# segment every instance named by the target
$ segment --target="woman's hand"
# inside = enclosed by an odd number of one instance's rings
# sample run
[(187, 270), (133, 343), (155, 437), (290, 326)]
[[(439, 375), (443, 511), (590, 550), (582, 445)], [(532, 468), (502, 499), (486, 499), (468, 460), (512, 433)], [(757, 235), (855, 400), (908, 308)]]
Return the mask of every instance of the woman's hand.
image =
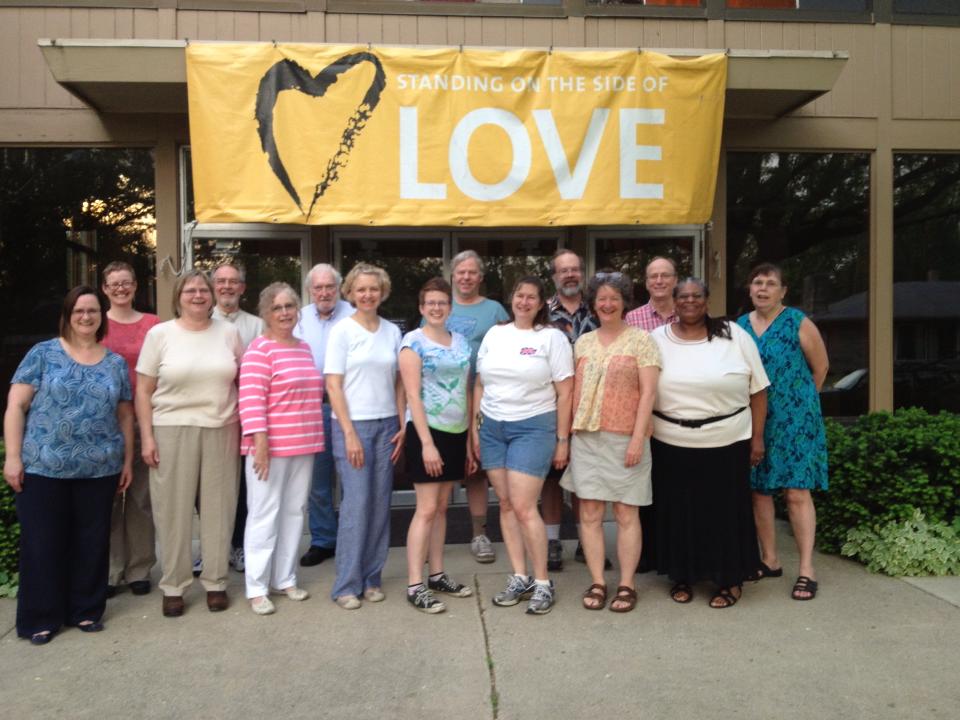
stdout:
[(751, 454), (750, 458), (751, 466), (756, 467), (762, 461), (765, 456), (765, 448), (762, 436), (758, 437), (753, 437), (751, 440)]
[(638, 464), (642, 458), (644, 446), (645, 443), (643, 437), (639, 439), (633, 436), (632, 436), (627, 448), (625, 458), (625, 467), (632, 467)]
[(120, 474), (117, 490), (117, 495), (122, 495), (129, 487), (133, 479), (133, 473), (132, 464), (125, 464)]
[(4, 478), (8, 484), (15, 493), (19, 493), (23, 490), (24, 469), (21, 459), (7, 454), (5, 461), (3, 470)]
[(158, 448), (155, 440), (152, 436), (147, 438), (141, 438), (141, 455), (144, 462), (150, 467), (157, 468), (159, 464), (159, 457)]
[(470, 437), (467, 450), (469, 459), (470, 457), (478, 465), (481, 459), (480, 452), (480, 448), (479, 431), (476, 425), (470, 427)]
[(428, 475), (432, 477), (439, 477), (443, 471), (443, 461), (435, 445), (431, 443), (423, 446), (422, 455), (424, 467)]
[(265, 482), (268, 480), (269, 468), (269, 445), (266, 433), (259, 432), (254, 434), (254, 452), (253, 467), (258, 480)]
[(553, 467), (558, 470), (561, 470), (565, 468), (568, 462), (569, 456), (569, 440), (565, 439), (564, 441), (557, 441), (553, 458)]
[(345, 449), (348, 461), (353, 468), (360, 469), (364, 467), (364, 453), (362, 445), (355, 431), (344, 432)]
[(395, 445), (390, 458), (393, 464), (397, 463), (403, 450), (405, 434), (405, 427), (401, 426), (397, 433), (391, 437), (390, 442)]

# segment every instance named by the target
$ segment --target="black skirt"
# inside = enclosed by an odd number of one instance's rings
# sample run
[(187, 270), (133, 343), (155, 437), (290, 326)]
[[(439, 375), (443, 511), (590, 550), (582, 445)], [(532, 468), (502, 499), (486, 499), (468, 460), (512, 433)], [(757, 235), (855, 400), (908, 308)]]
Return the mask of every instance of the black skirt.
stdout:
[(744, 440), (725, 447), (709, 448), (678, 447), (652, 439), (654, 507), (656, 511), (656, 567), (659, 574), (666, 574), (675, 582), (712, 581), (722, 588), (737, 585), (758, 567), (760, 559), (750, 491), (750, 440)]
[(442, 474), (438, 477), (433, 477), (427, 474), (423, 464), (422, 445), (419, 436), (413, 423), (408, 421), (406, 429), (404, 446), (407, 471), (414, 483), (441, 482), (459, 480), (464, 477), (466, 453), (467, 432), (459, 433), (450, 433), (430, 428), (431, 435), (443, 462)]

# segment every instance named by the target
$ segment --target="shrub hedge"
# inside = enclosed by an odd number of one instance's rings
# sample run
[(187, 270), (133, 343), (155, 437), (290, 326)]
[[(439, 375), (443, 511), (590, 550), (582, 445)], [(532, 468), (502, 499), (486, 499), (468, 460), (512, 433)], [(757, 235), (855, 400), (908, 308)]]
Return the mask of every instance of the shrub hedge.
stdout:
[[(18, 583), (19, 545), (20, 528), (17, 519), (14, 501), (14, 494), (9, 485), (4, 481), (0, 483), (0, 597), (8, 596), (15, 597)], [(0, 468), (5, 457), (4, 447), (0, 440)]]
[(922, 409), (910, 408), (891, 413), (879, 412), (860, 417), (853, 425), (844, 425), (827, 419), (827, 439), (830, 467), (830, 490), (815, 494), (818, 519), (817, 537), (819, 550), (839, 554), (849, 531), (857, 528), (910, 520), (918, 509), (929, 523), (952, 522), (960, 513), (960, 416), (944, 412), (932, 416)]

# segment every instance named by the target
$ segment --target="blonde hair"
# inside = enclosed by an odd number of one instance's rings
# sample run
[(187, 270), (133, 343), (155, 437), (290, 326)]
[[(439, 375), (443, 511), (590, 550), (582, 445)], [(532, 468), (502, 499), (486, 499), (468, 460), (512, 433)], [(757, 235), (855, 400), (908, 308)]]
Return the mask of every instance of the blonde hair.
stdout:
[(347, 274), (343, 281), (341, 289), (341, 293), (344, 298), (352, 302), (351, 297), (354, 285), (361, 275), (371, 275), (376, 277), (381, 291), (381, 303), (386, 301), (390, 295), (391, 287), (391, 281), (386, 271), (380, 267), (370, 264), (361, 262), (355, 265)]
[(212, 282), (206, 273), (200, 270), (195, 269), (186, 272), (178, 278), (174, 285), (172, 299), (172, 310), (175, 318), (181, 318), (180, 298), (184, 288), (188, 281), (197, 278), (202, 279), (210, 291), (211, 297), (211, 305), (209, 315), (212, 315), (214, 304), (214, 288)]

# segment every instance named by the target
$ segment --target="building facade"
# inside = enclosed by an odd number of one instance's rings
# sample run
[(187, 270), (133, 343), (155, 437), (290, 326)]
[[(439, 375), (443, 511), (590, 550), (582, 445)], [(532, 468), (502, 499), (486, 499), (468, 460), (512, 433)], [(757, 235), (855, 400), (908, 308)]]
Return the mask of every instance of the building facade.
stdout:
[[(280, 277), (297, 284), (311, 263), (329, 260), (345, 268), (361, 258), (382, 263), (396, 279), (390, 316), (406, 320), (415, 308), (415, 291), (426, 276), (444, 271), (453, 253), (472, 247), (489, 261), (486, 293), (497, 298), (520, 272), (545, 272), (554, 249), (571, 246), (586, 258), (590, 271), (611, 265), (641, 278), (643, 265), (653, 254), (669, 254), (685, 273), (705, 276), (711, 287), (711, 312), (736, 314), (743, 306), (746, 272), (758, 261), (782, 263), (790, 286), (789, 303), (802, 308), (821, 325), (832, 360), (829, 412), (847, 415), (914, 404), (960, 412), (960, 9), (927, 0), (703, 0), (480, 2), (391, 0), (0, 0), (0, 290), (10, 310), (2, 332), (2, 372), (7, 380), (26, 346), (54, 330), (59, 301), (68, 286), (95, 279), (97, 268), (118, 257), (132, 261), (140, 277), (139, 305), (167, 316), (174, 276), (186, 264), (208, 264), (228, 255), (248, 265), (250, 303), (263, 284)], [(191, 40), (513, 48), (638, 48), (688, 56), (726, 50), (730, 59), (719, 173), (712, 219), (702, 226), (592, 226), (523, 228), (198, 225), (193, 217), (184, 47)]]

